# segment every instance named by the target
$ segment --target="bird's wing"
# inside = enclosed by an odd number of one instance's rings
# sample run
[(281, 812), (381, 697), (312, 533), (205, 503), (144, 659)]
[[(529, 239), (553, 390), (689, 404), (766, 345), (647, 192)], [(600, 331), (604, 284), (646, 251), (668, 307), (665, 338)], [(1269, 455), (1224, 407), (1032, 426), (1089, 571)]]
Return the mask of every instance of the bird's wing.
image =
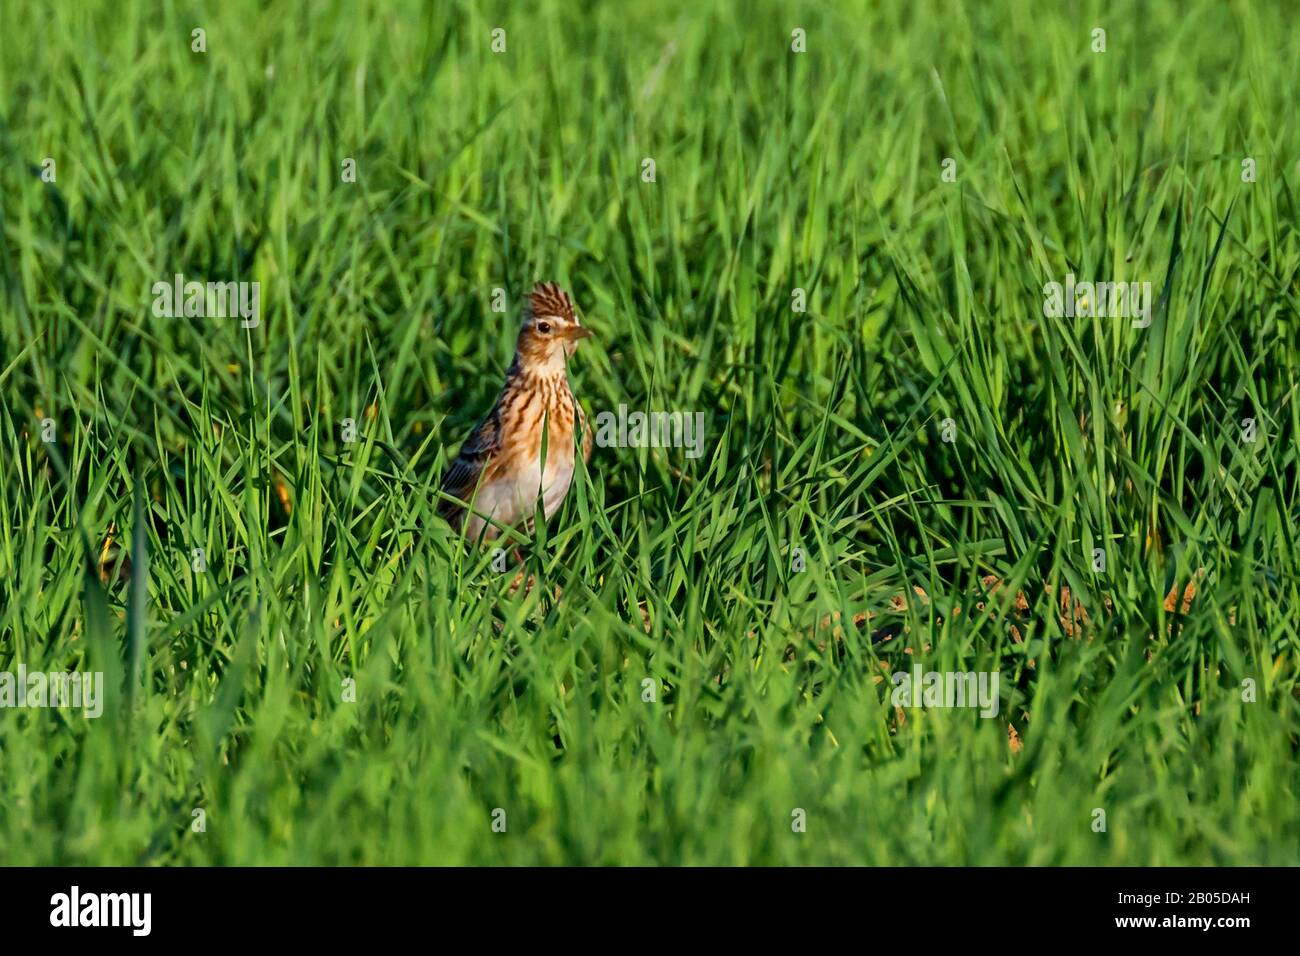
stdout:
[[(501, 448), (501, 424), (498, 404), (471, 433), (463, 443), (456, 458), (443, 475), (440, 489), (446, 494), (466, 502), (472, 498), (480, 476)], [(448, 519), (462, 509), (453, 501), (442, 500), (439, 505), (439, 514)]]

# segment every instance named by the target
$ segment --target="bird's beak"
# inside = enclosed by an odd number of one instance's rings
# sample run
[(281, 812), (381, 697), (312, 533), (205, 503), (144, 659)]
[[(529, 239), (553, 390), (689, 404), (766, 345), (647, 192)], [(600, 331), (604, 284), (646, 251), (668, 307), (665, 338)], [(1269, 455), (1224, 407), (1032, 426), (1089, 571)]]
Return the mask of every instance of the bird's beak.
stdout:
[(585, 327), (575, 325), (564, 330), (563, 337), (568, 340), (576, 341), (593, 336), (593, 332), (589, 329)]

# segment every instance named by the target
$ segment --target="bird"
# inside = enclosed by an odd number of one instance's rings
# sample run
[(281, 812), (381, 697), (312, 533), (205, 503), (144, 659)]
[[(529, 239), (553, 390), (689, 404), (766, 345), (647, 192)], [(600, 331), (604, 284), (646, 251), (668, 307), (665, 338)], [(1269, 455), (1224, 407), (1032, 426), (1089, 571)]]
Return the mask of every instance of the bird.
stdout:
[(570, 296), (553, 282), (538, 282), (528, 297), (512, 363), (492, 408), (462, 444), (457, 455), (443, 475), (438, 513), (471, 542), (495, 540), (506, 528), (532, 528), (539, 496), (547, 519), (557, 511), (572, 484), (579, 438), (584, 462), (591, 458), (592, 432), (569, 384), (566, 367), (581, 341), (593, 335), (580, 321)]

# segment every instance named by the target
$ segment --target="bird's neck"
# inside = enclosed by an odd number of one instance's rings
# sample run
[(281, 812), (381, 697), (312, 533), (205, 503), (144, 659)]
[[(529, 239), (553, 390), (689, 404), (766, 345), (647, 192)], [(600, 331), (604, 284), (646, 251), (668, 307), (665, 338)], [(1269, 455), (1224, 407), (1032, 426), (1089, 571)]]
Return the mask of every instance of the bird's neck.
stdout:
[(540, 358), (517, 353), (508, 373), (509, 377), (538, 384), (557, 382), (567, 382), (567, 371), (563, 354), (557, 350), (556, 354)]

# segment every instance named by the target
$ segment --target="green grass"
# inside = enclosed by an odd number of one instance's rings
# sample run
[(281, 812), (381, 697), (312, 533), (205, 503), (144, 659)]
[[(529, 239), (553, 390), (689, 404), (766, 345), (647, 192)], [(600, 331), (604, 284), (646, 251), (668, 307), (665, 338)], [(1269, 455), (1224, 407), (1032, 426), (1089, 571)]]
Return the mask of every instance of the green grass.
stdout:
[[(392, 4), (63, 2), (0, 8), (0, 670), (102, 670), (110, 683), (104, 714), (0, 709), (0, 864), (440, 864), (1295, 864), (1300, 857), (1300, 572), (1298, 568), (1300, 40), (1289, 3), (884, 3)], [(598, 337), (576, 359), (571, 380), (589, 414), (618, 407), (706, 412), (706, 450), (599, 448), (561, 513), (522, 546), (536, 585), (525, 592), (435, 517), (440, 470), (495, 394), (513, 346), (522, 294), (539, 278), (568, 285)], [(1000, 671), (1000, 714), (892, 708), (888, 675), (917, 664), (934, 671)], [(262, 322), (153, 316), (151, 285), (178, 272), (198, 281), (260, 281)], [(1043, 286), (1066, 277), (1152, 283), (1153, 320), (1044, 316)], [(1186, 615), (1162, 605), (1203, 568)], [(1063, 587), (1087, 609), (1086, 626), (1059, 614)], [(507, 290), (508, 313), (490, 311), (493, 288)], [(490, 51), (492, 28), (507, 29), (506, 53)], [(793, 28), (807, 30), (807, 53), (791, 52)]]

